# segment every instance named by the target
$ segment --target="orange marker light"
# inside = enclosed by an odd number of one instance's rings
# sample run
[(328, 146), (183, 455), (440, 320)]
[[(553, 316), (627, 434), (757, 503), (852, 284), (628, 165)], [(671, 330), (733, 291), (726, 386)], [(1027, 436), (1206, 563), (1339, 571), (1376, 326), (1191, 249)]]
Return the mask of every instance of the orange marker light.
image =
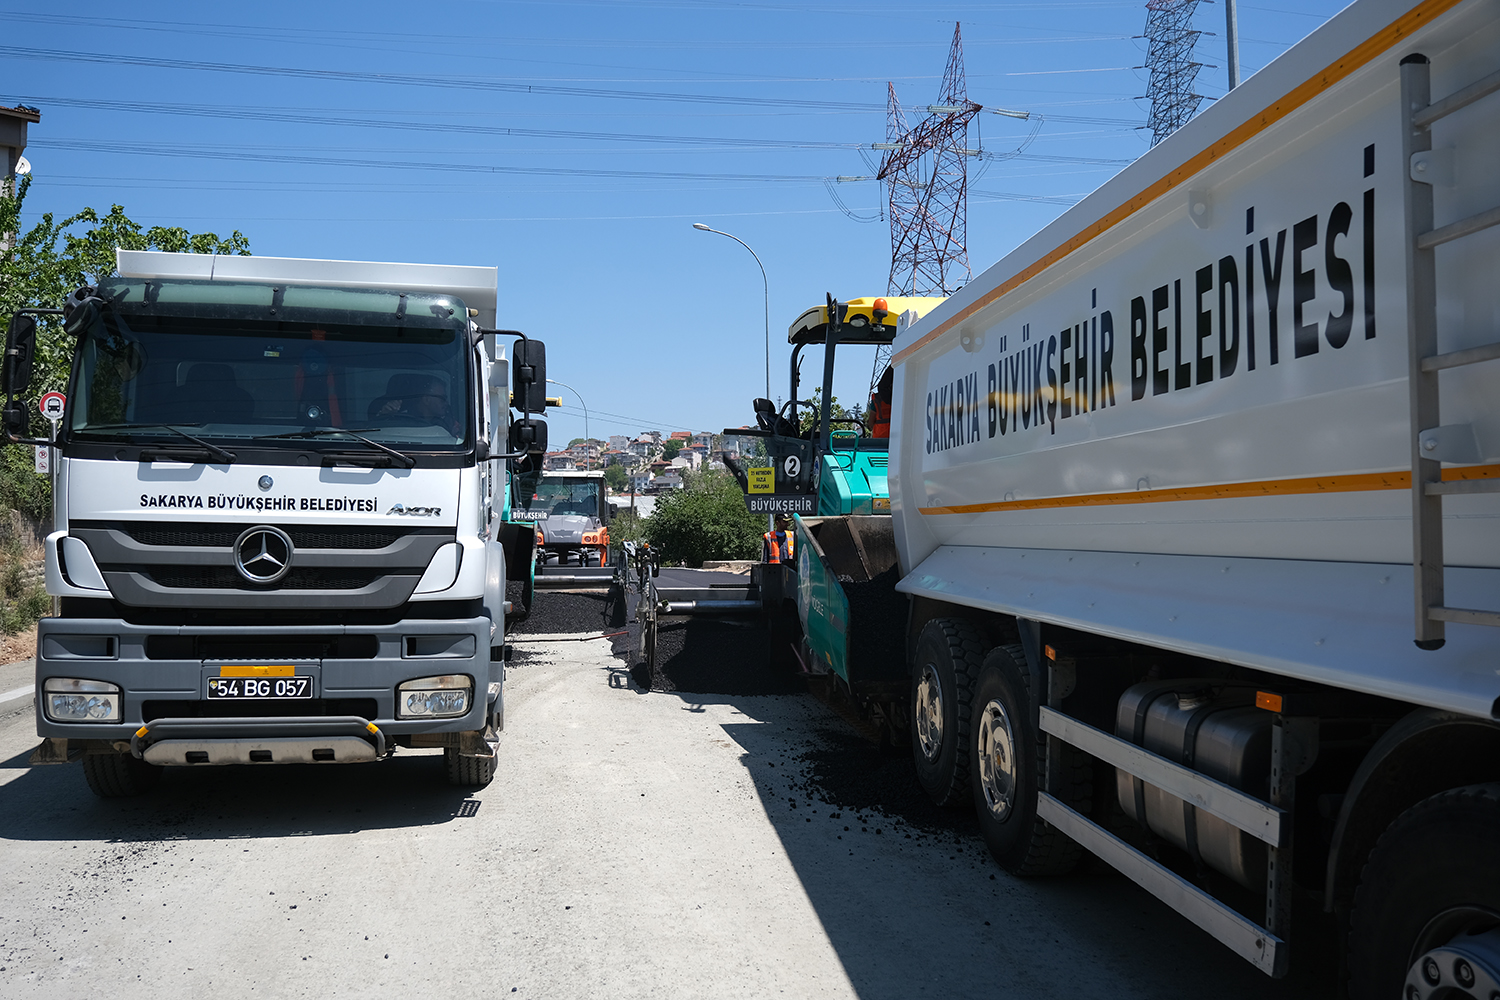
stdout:
[(1257, 691), (1256, 696), (1256, 707), (1262, 709), (1278, 713), (1282, 711), (1283, 699), (1281, 695), (1262, 691)]
[(888, 301), (884, 298), (876, 298), (873, 303), (873, 309), (888, 313)]
[(1045, 655), (1050, 660), (1056, 660), (1057, 656), (1055, 648), (1049, 645), (1045, 647)]

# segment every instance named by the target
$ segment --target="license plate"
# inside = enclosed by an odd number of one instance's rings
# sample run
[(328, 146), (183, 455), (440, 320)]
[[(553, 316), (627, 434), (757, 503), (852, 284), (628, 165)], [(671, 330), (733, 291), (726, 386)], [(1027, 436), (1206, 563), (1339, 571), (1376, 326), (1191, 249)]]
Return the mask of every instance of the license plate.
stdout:
[(255, 676), (251, 677), (217, 677), (208, 679), (207, 697), (211, 700), (254, 700), (303, 699), (312, 697), (311, 677), (306, 676)]

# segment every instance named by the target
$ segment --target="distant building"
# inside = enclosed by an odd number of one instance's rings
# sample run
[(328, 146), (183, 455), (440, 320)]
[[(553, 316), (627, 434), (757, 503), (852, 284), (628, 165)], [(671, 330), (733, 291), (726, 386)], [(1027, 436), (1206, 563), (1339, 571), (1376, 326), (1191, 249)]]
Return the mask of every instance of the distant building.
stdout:
[(547, 453), (544, 457), (543, 464), (544, 471), (575, 471), (577, 467), (571, 455), (565, 451)]
[(608, 448), (612, 451), (623, 451), (628, 448), (631, 439), (626, 435), (611, 435), (608, 440)]

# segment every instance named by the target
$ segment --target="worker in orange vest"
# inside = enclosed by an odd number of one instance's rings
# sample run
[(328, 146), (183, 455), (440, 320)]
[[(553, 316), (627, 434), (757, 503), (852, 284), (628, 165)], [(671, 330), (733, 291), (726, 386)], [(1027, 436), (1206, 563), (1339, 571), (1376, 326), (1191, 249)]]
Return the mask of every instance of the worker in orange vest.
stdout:
[(763, 533), (763, 562), (772, 565), (795, 565), (794, 554), (795, 537), (791, 527), (790, 518), (786, 515), (778, 515), (776, 521), (776, 530)]
[(893, 381), (893, 368), (887, 367), (880, 379), (876, 390), (871, 398), (869, 407), (870, 427), (870, 436), (874, 438), (889, 438), (892, 407)]

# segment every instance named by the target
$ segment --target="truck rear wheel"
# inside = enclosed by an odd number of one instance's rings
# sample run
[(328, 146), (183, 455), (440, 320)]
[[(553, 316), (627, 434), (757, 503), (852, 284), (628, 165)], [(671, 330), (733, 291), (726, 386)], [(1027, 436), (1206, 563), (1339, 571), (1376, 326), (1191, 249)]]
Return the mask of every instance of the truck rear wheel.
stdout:
[(980, 633), (967, 620), (942, 618), (929, 621), (919, 635), (912, 675), (911, 703), (912, 709), (911, 739), (913, 756), (919, 784), (937, 805), (946, 806), (962, 802), (968, 797), (970, 741), (970, 706), (974, 684), (983, 660), (984, 646)]
[(463, 756), (454, 748), (450, 747), (443, 750), (449, 785), (460, 787), (485, 787), (491, 782), (495, 773), (498, 759), (498, 754), (485, 758)]
[(139, 759), (128, 753), (109, 753), (105, 754), (86, 754), (81, 761), (86, 782), (93, 793), (102, 798), (123, 798), (143, 794), (155, 788), (160, 780), (162, 768)]
[(1500, 920), (1500, 783), (1467, 786), (1434, 795), (1403, 812), (1380, 837), (1364, 868), (1351, 912), (1349, 950), (1350, 996), (1355, 1000), (1423, 1000), (1438, 996), (1492, 996), (1488, 982), (1500, 983), (1500, 942), (1496, 941)]
[[(996, 648), (986, 656), (974, 691), (974, 720), (971, 727), (971, 789), (981, 831), (993, 857), (1006, 871), (1023, 876), (1062, 874), (1074, 868), (1084, 853), (1079, 845), (1036, 815), (1037, 799), (1046, 751), (1046, 739), (1035, 726), (1036, 710), (1029, 688), (1029, 674), (1022, 646), (1012, 644)], [(1062, 772), (1053, 783), (1054, 793), (1066, 804), (1079, 809), (1090, 799), (1091, 783), (1087, 758), (1069, 746), (1063, 748)]]

